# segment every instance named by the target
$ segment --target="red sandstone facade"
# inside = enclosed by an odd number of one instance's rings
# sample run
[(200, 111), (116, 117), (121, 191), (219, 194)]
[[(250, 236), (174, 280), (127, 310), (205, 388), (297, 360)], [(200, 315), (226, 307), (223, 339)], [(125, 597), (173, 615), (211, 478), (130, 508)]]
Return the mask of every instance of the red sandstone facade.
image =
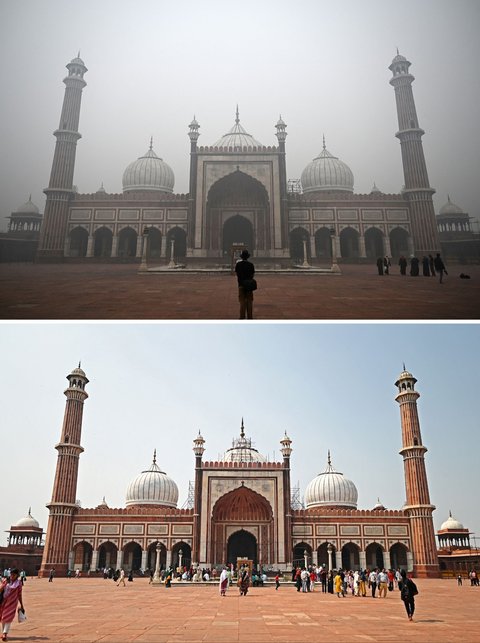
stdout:
[[(166, 505), (177, 498), (170, 488), (172, 481), (157, 467), (155, 456), (152, 467), (136, 478), (129, 487), (126, 508), (109, 508), (105, 502), (93, 509), (82, 509), (75, 504), (82, 421), (83, 402), (87, 398), (85, 373), (79, 368), (70, 373), (65, 416), (60, 443), (56, 447), (59, 452), (43, 561), (40, 575), (46, 575), (52, 566), (61, 574), (70, 569), (93, 571), (107, 567), (131, 569), (154, 569), (156, 560), (156, 546), (160, 543), (160, 563), (164, 566), (195, 565), (211, 567), (246, 557), (266, 569), (288, 571), (293, 566), (303, 563), (352, 568), (378, 567), (405, 568), (419, 576), (437, 576), (439, 571), (432, 522), (433, 506), (430, 501), (416, 403), (419, 394), (414, 390), (415, 378), (404, 370), (397, 382), (399, 392), (396, 399), (400, 403), (407, 504), (402, 510), (388, 510), (379, 504), (372, 510), (356, 510), (356, 489), (354, 499), (321, 497), (305, 509), (292, 509), (290, 478), (291, 441), (286, 435), (281, 441), (282, 462), (269, 462), (259, 454), (246, 437), (242, 421), (241, 434), (221, 461), (203, 461), (204, 440), (200, 433), (194, 441), (195, 475), (192, 507), (184, 509)], [(141, 495), (145, 475), (150, 483), (161, 481), (164, 504), (159, 496)], [(331, 475), (342, 484), (343, 475), (333, 470), (330, 461), (322, 481), (327, 483)], [(353, 483), (349, 481), (345, 488), (351, 492)]]

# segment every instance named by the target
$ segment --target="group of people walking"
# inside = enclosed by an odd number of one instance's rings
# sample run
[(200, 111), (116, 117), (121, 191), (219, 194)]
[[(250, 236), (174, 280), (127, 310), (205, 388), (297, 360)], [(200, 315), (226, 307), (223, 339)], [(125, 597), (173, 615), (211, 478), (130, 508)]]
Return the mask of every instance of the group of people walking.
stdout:
[[(430, 277), (430, 276), (435, 277), (438, 273), (439, 279), (439, 283), (443, 283), (443, 276), (448, 274), (444, 263), (439, 252), (434, 258), (432, 254), (422, 256), (421, 260), (413, 255), (410, 259), (410, 276), (419, 276), (420, 272), (420, 264), (421, 262), (423, 276)], [(407, 275), (408, 260), (402, 255), (399, 259), (398, 263), (401, 275)]]

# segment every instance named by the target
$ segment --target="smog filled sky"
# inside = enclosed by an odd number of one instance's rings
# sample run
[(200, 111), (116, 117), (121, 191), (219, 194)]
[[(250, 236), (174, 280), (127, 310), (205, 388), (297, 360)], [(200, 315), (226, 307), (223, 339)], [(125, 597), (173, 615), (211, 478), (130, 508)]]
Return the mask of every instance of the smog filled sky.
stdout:
[(201, 125), (199, 145), (211, 145), (233, 126), (237, 102), (242, 126), (264, 145), (276, 145), (274, 126), (280, 113), (287, 124), (287, 177), (299, 179), (303, 169), (321, 150), (324, 133), (328, 150), (349, 165), (355, 177), (355, 193), (369, 193), (374, 181), (383, 192), (398, 193), (404, 183), (399, 142), (394, 135), (398, 128), (394, 94), (388, 69), (397, 49), (412, 62), (413, 86), (420, 126), (426, 131), (423, 142), (437, 212), (448, 196), (472, 216), (478, 217), (478, 178), (480, 166), (479, 84), (476, 67), (480, 54), (480, 3), (476, 0), (405, 0), (401, 3), (389, 0), (345, 0), (334, 3), (321, 0), (243, 0), (167, 1), (157, 0), (82, 0), (2, 0), (0, 7), (0, 80), (3, 94), (0, 109), (0, 229), (6, 229), (6, 217), (32, 194), (33, 201), (44, 211), (44, 189), (48, 184), (55, 141), (52, 133), (58, 126), (64, 93), (65, 66), (79, 51), (88, 68), (79, 126), (83, 137), (78, 144), (74, 183), (82, 193), (96, 192), (102, 182), (109, 193), (122, 191), (122, 174), (128, 164), (146, 152), (152, 135), (155, 150), (175, 172), (175, 192), (188, 193), (189, 152), (188, 125), (194, 114)]
[(400, 417), (395, 382), (404, 365), (417, 379), (418, 407), (423, 443), (427, 448), (426, 464), (436, 529), (447, 519), (449, 512), (480, 536), (479, 508), (472, 495), (479, 487), (478, 448), (478, 353), (480, 326), (461, 324), (259, 324), (246, 328), (237, 324), (98, 324), (3, 324), (0, 336), (2, 409), (2, 453), (10, 486), (2, 494), (2, 532), (27, 514), (28, 507), (44, 529), (47, 525), (46, 503), (50, 500), (57, 458), (54, 447), (60, 439), (65, 403), (66, 376), (80, 363), (90, 381), (86, 388), (90, 398), (85, 401), (77, 496), (85, 508), (98, 506), (104, 495), (110, 507), (124, 507), (127, 485), (151, 464), (155, 447), (159, 466), (179, 485), (179, 508), (187, 500), (188, 482), (194, 478), (193, 440), (200, 430), (206, 441), (204, 460), (218, 460), (239, 435), (242, 416), (246, 433), (260, 453), (275, 461), (281, 461), (280, 442), (286, 430), (292, 441), (292, 486), (299, 484), (302, 499), (307, 484), (326, 467), (328, 448), (335, 468), (357, 485), (359, 509), (373, 508), (379, 496), (386, 508), (400, 509), (405, 501)]

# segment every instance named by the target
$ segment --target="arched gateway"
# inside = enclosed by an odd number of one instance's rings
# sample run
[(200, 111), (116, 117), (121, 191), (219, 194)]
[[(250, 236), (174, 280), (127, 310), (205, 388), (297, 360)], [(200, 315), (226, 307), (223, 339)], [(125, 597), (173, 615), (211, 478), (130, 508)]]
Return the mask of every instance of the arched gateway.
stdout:
[(212, 520), (212, 532), (213, 536), (212, 549), (212, 561), (217, 565), (228, 562), (235, 565), (238, 558), (247, 558), (259, 565), (268, 563), (272, 559), (271, 544), (273, 540), (273, 514), (272, 509), (268, 501), (258, 493), (242, 484), (242, 486), (222, 496), (216, 503), (213, 509)]

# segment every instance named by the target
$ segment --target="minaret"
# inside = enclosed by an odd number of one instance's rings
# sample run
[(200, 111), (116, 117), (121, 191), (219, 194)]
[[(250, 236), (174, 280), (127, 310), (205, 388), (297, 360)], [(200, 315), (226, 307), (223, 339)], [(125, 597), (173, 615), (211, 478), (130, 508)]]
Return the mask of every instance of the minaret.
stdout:
[(439, 577), (439, 567), (432, 514), (435, 506), (431, 504), (430, 500), (424, 456), (427, 449), (422, 443), (417, 407), (417, 399), (421, 396), (415, 390), (416, 379), (407, 370), (403, 370), (395, 384), (398, 388), (398, 394), (395, 399), (399, 403), (400, 407), (403, 447), (400, 452), (404, 460), (404, 469), (406, 492), (406, 504), (404, 508), (410, 519), (414, 565), (414, 574), (419, 577)]
[(195, 477), (194, 500), (194, 520), (193, 535), (192, 558), (192, 564), (194, 567), (199, 564), (200, 548), (200, 534), (201, 524), (200, 520), (202, 507), (202, 484), (203, 480), (202, 457), (205, 450), (204, 446), (205, 442), (199, 431), (198, 435), (194, 442), (193, 450), (195, 455)]
[(286, 153), (285, 144), (287, 135), (286, 128), (287, 126), (280, 115), (275, 127), (277, 130), (276, 136), (278, 140), (279, 160), (279, 175), (281, 202), (280, 203), (281, 230), (282, 238), (282, 247), (286, 247), (288, 243), (288, 218), (287, 195), (287, 183), (286, 160)]
[(197, 195), (197, 170), (198, 166), (197, 147), (197, 142), (200, 135), (199, 131), (200, 125), (197, 121), (194, 114), (193, 119), (189, 125), (189, 131), (188, 135), (191, 143), (190, 154), (190, 166), (189, 189), (188, 229), (187, 236), (187, 247), (192, 249), (195, 245), (195, 207)]
[(59, 127), (53, 134), (57, 138), (53, 160), (49, 185), (44, 191), (47, 196), (36, 261), (51, 262), (62, 261), (64, 256), (64, 249), (67, 233), (67, 224), (69, 204), (74, 194), (73, 185), (73, 180), (76, 150), (76, 144), (81, 135), (78, 131), (82, 90), (87, 85), (83, 77), (88, 70), (79, 56), (66, 65), (69, 73), (63, 82), (66, 86), (63, 105)]
[(405, 189), (401, 192), (408, 201), (411, 216), (412, 232), (415, 253), (420, 256), (440, 251), (440, 245), (432, 197), (436, 191), (430, 187), (421, 138), (425, 132), (419, 127), (412, 88), (414, 76), (409, 73), (410, 62), (403, 56), (399, 54), (397, 48), (397, 54), (389, 67), (393, 74), (390, 83), (395, 90), (399, 129), (395, 136), (400, 139), (404, 174)]
[(292, 521), (291, 498), (290, 475), (290, 458), (292, 451), (292, 442), (285, 430), (285, 434), (280, 442), (282, 446), (281, 451), (283, 458), (283, 476), (284, 498), (284, 510), (285, 508), (284, 519), (285, 547), (285, 560), (287, 567), (290, 567), (292, 563), (293, 552), (292, 539)]
[(84, 451), (80, 444), (84, 401), (89, 397), (84, 388), (89, 381), (79, 364), (67, 377), (69, 384), (64, 393), (67, 398), (60, 441), (55, 447), (58, 451), (57, 464), (51, 502), (47, 506), (50, 511), (43, 557), (39, 577), (47, 576), (51, 568), (55, 567), (57, 575), (65, 575), (69, 565), (69, 554), (71, 550), (72, 526), (72, 519), (76, 509), (76, 498), (79, 456)]

